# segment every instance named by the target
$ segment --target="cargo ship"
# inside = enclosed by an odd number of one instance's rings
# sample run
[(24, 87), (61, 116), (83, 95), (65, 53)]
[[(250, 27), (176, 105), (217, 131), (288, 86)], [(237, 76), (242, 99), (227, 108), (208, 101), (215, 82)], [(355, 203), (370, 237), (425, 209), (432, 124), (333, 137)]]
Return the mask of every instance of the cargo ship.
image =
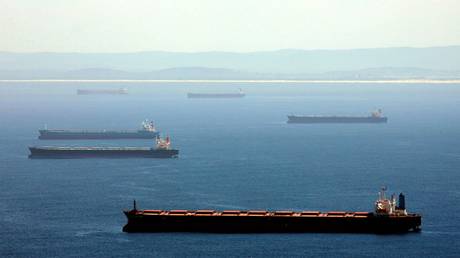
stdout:
[(142, 128), (139, 130), (126, 130), (122, 131), (104, 130), (93, 131), (85, 130), (67, 130), (57, 129), (51, 130), (46, 128), (42, 130), (38, 130), (40, 134), (38, 138), (44, 140), (52, 140), (67, 139), (71, 140), (84, 139), (152, 139), (156, 138), (159, 134), (154, 125), (152, 121), (146, 120), (142, 122)]
[(373, 112), (368, 116), (303, 116), (289, 115), (287, 123), (387, 123), (388, 118), (383, 116), (381, 109)]
[(385, 189), (382, 189), (376, 202), (374, 212), (357, 212), (335, 211), (326, 212), (312, 211), (299, 211), (233, 210), (216, 211), (212, 210), (138, 210), (135, 201), (133, 209), (123, 211), (129, 221), (123, 228), (123, 232), (197, 232), (220, 233), (284, 233), (321, 232), (354, 233), (396, 233), (417, 232), (421, 230), (421, 215), (417, 214), (407, 213), (405, 206), (405, 196), (401, 193), (399, 197), (399, 202), (396, 206), (396, 199), (394, 194), (389, 200), (385, 196)]
[(77, 94), (80, 95), (94, 95), (92, 94), (101, 95), (123, 95), (128, 94), (128, 92), (126, 88), (120, 88), (118, 89), (77, 89)]
[(235, 93), (188, 93), (187, 96), (189, 98), (240, 98), (245, 97), (245, 93), (240, 89), (239, 88), (239, 92)]
[(179, 151), (176, 149), (171, 149), (169, 136), (163, 139), (156, 137), (156, 147), (59, 147), (51, 146), (29, 147), (30, 153), (29, 158), (34, 159), (45, 159), (88, 158), (174, 158), (178, 157)]

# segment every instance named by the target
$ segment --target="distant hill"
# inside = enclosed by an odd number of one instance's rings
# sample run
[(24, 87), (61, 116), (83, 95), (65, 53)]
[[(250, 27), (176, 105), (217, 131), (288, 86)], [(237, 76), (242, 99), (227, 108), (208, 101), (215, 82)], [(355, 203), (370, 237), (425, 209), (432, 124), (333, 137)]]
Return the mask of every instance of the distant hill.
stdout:
[(274, 79), (278, 78), (303, 79), (317, 78), (330, 79), (345, 78), (459, 78), (460, 64), (460, 46), (448, 47), (410, 48), (386, 48), (343, 50), (284, 50), (244, 53), (222, 52), (200, 52), (194, 53), (172, 52), (105, 53), (16, 53), (0, 52), (0, 79), (41, 79), (45, 78), (74, 79)]
[(220, 68), (190, 67), (179, 67), (146, 72), (129, 72), (120, 70), (97, 68), (66, 71), (46, 70), (32, 70), (28, 71), (16, 70), (0, 70), (0, 79), (20, 80), (37, 79), (61, 79), (65, 80), (80, 79), (101, 80), (105, 79), (118, 80), (203, 80), (274, 80), (278, 79), (291, 80), (323, 80), (370, 80), (415, 79), (460, 79), (460, 71), (453, 71), (435, 70), (415, 68), (395, 68), (391, 67), (377, 68), (373, 68), (351, 71), (336, 71), (323, 73), (287, 74), (253, 73)]
[(178, 67), (145, 72), (129, 72), (120, 70), (100, 68), (91, 68), (65, 71), (53, 70), (0, 70), (0, 79), (155, 79), (159, 80), (164, 79), (174, 79), (178, 80), (185, 79), (207, 79), (211, 80), (228, 79), (261, 79), (266, 78), (270, 75), (238, 71), (230, 69), (218, 68), (194, 67)]

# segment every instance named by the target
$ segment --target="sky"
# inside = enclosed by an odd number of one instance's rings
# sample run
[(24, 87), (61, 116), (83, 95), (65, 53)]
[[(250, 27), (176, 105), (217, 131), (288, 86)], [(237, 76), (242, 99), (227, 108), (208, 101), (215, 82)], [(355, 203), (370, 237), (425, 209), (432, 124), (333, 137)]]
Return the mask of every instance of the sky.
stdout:
[(419, 47), (460, 45), (460, 0), (454, 0), (226, 0), (39, 0), (0, 0), (0, 51), (25, 52), (127, 52), (150, 51), (179, 51), (186, 52), (219, 51), (245, 52), (284, 49), (338, 49), (396, 47)]

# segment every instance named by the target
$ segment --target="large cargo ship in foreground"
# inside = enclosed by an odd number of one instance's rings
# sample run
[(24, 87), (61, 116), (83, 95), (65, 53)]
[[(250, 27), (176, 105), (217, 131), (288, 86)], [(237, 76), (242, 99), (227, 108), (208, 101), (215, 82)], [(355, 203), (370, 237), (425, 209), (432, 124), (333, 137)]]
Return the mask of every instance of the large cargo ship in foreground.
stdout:
[(211, 210), (137, 210), (135, 200), (133, 209), (124, 212), (129, 222), (123, 228), (123, 232), (186, 232), (247, 233), (320, 232), (367, 233), (395, 233), (416, 232), (421, 229), (421, 215), (407, 213), (405, 206), (405, 198), (403, 194), (399, 194), (399, 203), (397, 207), (394, 194), (390, 199), (385, 198), (384, 188), (375, 203), (375, 212), (356, 212), (334, 211), (324, 213), (317, 211), (275, 211), (255, 210), (251, 211), (231, 210), (217, 211)]
[(386, 123), (389, 118), (382, 116), (381, 110), (373, 112), (368, 116), (313, 116), (311, 115), (307, 116), (303, 116), (289, 115), (287, 123)]
[(52, 129), (54, 130), (47, 129), (39, 130), (40, 134), (38, 138), (44, 140), (52, 140), (67, 139), (71, 140), (84, 139), (152, 139), (156, 138), (159, 134), (154, 125), (152, 121), (146, 120), (142, 122), (142, 129), (138, 130), (125, 130), (121, 131), (107, 130), (99, 130), (95, 131), (85, 130), (72, 130)]
[(159, 136), (156, 140), (156, 147), (57, 147), (51, 146), (29, 147), (30, 153), (29, 158), (36, 159), (47, 159), (92, 158), (173, 158), (178, 157), (179, 151), (176, 149), (171, 149), (169, 137), (165, 139), (160, 139)]
[(240, 88), (239, 92), (235, 93), (188, 93), (187, 96), (189, 98), (240, 98), (245, 97), (245, 94)]
[(120, 88), (118, 89), (77, 89), (77, 94), (80, 95), (94, 95), (92, 94), (101, 95), (123, 95), (128, 94), (128, 92), (126, 88)]

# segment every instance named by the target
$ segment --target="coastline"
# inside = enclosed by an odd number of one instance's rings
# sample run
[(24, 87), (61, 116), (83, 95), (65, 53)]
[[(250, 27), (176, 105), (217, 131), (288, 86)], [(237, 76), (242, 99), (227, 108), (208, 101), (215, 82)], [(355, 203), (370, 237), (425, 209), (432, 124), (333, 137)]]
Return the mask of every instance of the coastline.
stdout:
[(321, 84), (460, 84), (460, 79), (444, 80), (414, 79), (376, 80), (205, 80), (185, 80), (170, 79), (164, 80), (132, 80), (92, 79), (84, 79), (78, 80), (68, 79), (70, 80), (62, 79), (38, 79), (16, 80), (0, 79), (0, 83), (26, 83), (30, 82), (43, 83), (117, 83), (121, 82), (126, 83), (298, 83)]

